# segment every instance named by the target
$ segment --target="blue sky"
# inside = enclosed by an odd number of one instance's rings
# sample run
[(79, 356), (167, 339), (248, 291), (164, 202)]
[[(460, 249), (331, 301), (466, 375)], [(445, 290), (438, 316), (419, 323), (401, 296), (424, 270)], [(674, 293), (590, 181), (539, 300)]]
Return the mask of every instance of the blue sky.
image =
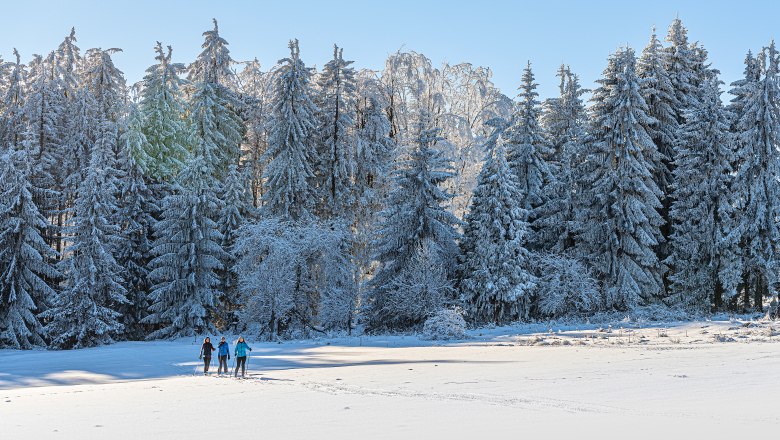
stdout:
[(504, 92), (514, 97), (523, 65), (531, 60), (543, 98), (556, 94), (555, 69), (564, 61), (581, 77), (584, 86), (591, 86), (604, 68), (608, 54), (626, 43), (641, 51), (654, 24), (664, 36), (669, 24), (678, 14), (688, 28), (690, 39), (702, 41), (727, 84), (741, 76), (745, 51), (761, 49), (780, 29), (780, 2), (770, 1), (564, 1), (434, 1), (392, 0), (383, 2), (343, 0), (319, 1), (269, 1), (177, 1), (171, 0), (119, 2), (70, 0), (45, 2), (30, 0), (4, 5), (0, 37), (0, 54), (8, 60), (14, 46), (20, 49), (23, 59), (55, 48), (73, 25), (76, 29), (80, 47), (119, 47), (125, 51), (114, 58), (131, 83), (142, 78), (144, 69), (153, 62), (153, 46), (157, 40), (173, 46), (175, 61), (190, 62), (198, 53), (202, 40), (201, 33), (211, 27), (211, 17), (218, 18), (221, 34), (228, 40), (234, 58), (245, 61), (256, 56), (266, 69), (287, 54), (287, 42), (291, 37), (300, 39), (302, 57), (307, 64), (321, 66), (332, 54), (333, 42), (343, 47), (346, 58), (355, 60), (358, 67), (379, 68), (388, 54), (400, 49), (422, 52), (437, 64), (443, 61), (454, 63), (465, 61), (493, 68), (495, 82)]

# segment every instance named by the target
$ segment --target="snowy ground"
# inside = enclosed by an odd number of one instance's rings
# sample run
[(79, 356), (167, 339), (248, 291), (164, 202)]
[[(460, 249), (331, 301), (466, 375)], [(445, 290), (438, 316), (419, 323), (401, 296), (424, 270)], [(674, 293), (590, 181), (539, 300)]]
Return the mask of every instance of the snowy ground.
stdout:
[(492, 434), (520, 438), (537, 435), (555, 438), (643, 439), (648, 438), (774, 438), (780, 430), (780, 416), (776, 408), (780, 398), (780, 323), (727, 321), (683, 323), (640, 328), (630, 325), (553, 327), (542, 325), (474, 331), (470, 340), (446, 343), (421, 341), (413, 337), (369, 337), (281, 343), (254, 343), (248, 381), (197, 376), (199, 341), (124, 343), (99, 348), (62, 352), (0, 351), (0, 437), (4, 439), (50, 438), (55, 439), (221, 438), (348, 439), (486, 438)]

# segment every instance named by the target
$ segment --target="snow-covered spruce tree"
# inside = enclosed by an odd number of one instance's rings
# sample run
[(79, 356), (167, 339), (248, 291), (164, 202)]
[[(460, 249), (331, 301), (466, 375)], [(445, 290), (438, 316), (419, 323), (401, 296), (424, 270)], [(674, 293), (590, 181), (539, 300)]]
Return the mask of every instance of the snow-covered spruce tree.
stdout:
[[(418, 279), (427, 276), (414, 271), (431, 271), (429, 263), (440, 267), (447, 286), (456, 266), (456, 259), (459, 252), (456, 242), (458, 234), (454, 227), (461, 222), (442, 206), (453, 196), (440, 188), (453, 175), (449, 163), (435, 146), (443, 139), (438, 136), (439, 130), (432, 127), (429, 118), (423, 113), (418, 124), (418, 132), (416, 141), (406, 160), (402, 162), (394, 174), (395, 187), (389, 196), (388, 206), (383, 215), (376, 245), (379, 268), (371, 282), (367, 302), (367, 314), (371, 327), (407, 328), (420, 324), (442, 304), (431, 301), (431, 295), (442, 299), (449, 295), (438, 281), (436, 290), (426, 289), (428, 296), (407, 295), (408, 291), (402, 289), (404, 280)], [(403, 304), (403, 309), (399, 310), (396, 306)]]
[(780, 78), (777, 73), (780, 60), (773, 41), (757, 58), (764, 76), (755, 84), (744, 103), (743, 113), (737, 125), (738, 158), (739, 164), (735, 178), (735, 192), (738, 199), (738, 228), (741, 235), (741, 250), (744, 258), (743, 295), (745, 308), (762, 309), (763, 300), (777, 280), (778, 247), (780, 243), (780, 224), (776, 221), (780, 213), (780, 108)]
[(3, 64), (3, 70), (10, 71), (2, 78), (6, 83), (3, 88), (4, 92), (2, 105), (0, 108), (0, 148), (4, 148), (21, 149), (23, 141), (26, 123), (25, 116), (24, 93), (26, 77), (26, 66), (21, 63), (20, 56), (17, 50), (14, 49), (15, 62)]
[(653, 160), (658, 152), (648, 133), (648, 126), (653, 120), (647, 113), (649, 109), (641, 95), (641, 80), (636, 76), (634, 50), (623, 49), (610, 57), (609, 65), (593, 96), (593, 113), (589, 161), (593, 166), (585, 178), (589, 191), (585, 195), (587, 208), (582, 212), (582, 231), (579, 235), (582, 259), (590, 263), (598, 280), (603, 283), (606, 307), (623, 310), (633, 308), (660, 295), (663, 289), (662, 281), (663, 267), (653, 250), (661, 240), (660, 227), (663, 221), (658, 212), (661, 194), (653, 178)]
[(47, 227), (47, 221), (37, 208), (33, 195), (36, 191), (30, 182), (31, 168), (31, 160), (25, 151), (7, 152), (0, 159), (0, 222), (0, 296), (0, 348), (27, 349), (44, 344), (42, 327), (36, 316), (55, 295), (55, 290), (44, 280), (55, 278), (58, 274), (55, 268), (48, 262), (55, 257), (54, 252), (44, 241), (40, 232)]
[(379, 102), (372, 96), (366, 109), (362, 112), (356, 137), (354, 185), (355, 195), (352, 210), (354, 220), (353, 251), (356, 269), (360, 273), (355, 277), (362, 294), (363, 281), (373, 273), (373, 253), (372, 242), (374, 238), (379, 214), (385, 207), (386, 197), (390, 188), (390, 172), (395, 154), (395, 144), (389, 136), (390, 124)]
[(353, 132), (356, 106), (355, 101), (355, 71), (350, 65), (354, 62), (343, 59), (343, 50), (334, 45), (334, 58), (326, 63), (319, 78), (319, 97), (318, 101), (320, 112), (319, 116), (320, 122), (317, 129), (319, 140), (317, 167), (315, 174), (317, 178), (319, 209), (316, 210), (321, 218), (343, 218), (348, 208), (353, 202), (353, 175), (355, 171), (355, 137)]
[(264, 171), (267, 189), (263, 197), (263, 208), (266, 215), (292, 220), (305, 219), (312, 215), (313, 199), (315, 194), (314, 181), (314, 165), (316, 158), (316, 149), (311, 135), (316, 126), (316, 115), (318, 110), (312, 101), (312, 92), (310, 84), (313, 69), (307, 68), (299, 56), (298, 40), (291, 40), (289, 45), (291, 52), (291, 57), (279, 61), (281, 65), (276, 73), (269, 143), (265, 156), (268, 163)]
[(77, 40), (75, 30), (73, 27), (70, 32), (59, 45), (54, 54), (54, 58), (61, 81), (64, 87), (64, 95), (67, 100), (72, 100), (75, 96), (75, 91), (81, 86), (81, 74), (83, 58), (81, 56), (80, 49), (76, 44)]
[(52, 307), (42, 314), (43, 318), (49, 321), (45, 328), (52, 347), (64, 349), (87, 347), (110, 343), (125, 336), (119, 309), (128, 302), (122, 274), (124, 269), (116, 263), (115, 254), (118, 246), (122, 245), (119, 225), (112, 223), (118, 209), (116, 196), (119, 192), (113, 144), (116, 138), (115, 124), (104, 120), (100, 122), (101, 132), (92, 150), (90, 164), (85, 179), (80, 186), (73, 210), (73, 216), (66, 230), (72, 243), (65, 249), (66, 259), (61, 262), (61, 270), (66, 278), (62, 291), (55, 299)]
[(552, 179), (543, 189), (543, 203), (532, 213), (534, 234), (532, 239), (535, 248), (561, 253), (570, 250), (574, 245), (574, 239), (577, 231), (576, 214), (579, 208), (582, 191), (580, 177), (582, 171), (579, 166), (584, 156), (585, 127), (587, 117), (581, 96), (586, 92), (581, 87), (577, 76), (567, 67), (562, 66), (558, 74), (561, 78), (560, 89), (560, 96), (546, 101), (542, 121), (553, 151), (551, 167)]
[(728, 129), (729, 118), (721, 103), (719, 86), (715, 79), (702, 84), (701, 98), (696, 108), (686, 114), (686, 122), (681, 128), (677, 153), (675, 161), (673, 202), (670, 213), (673, 223), (670, 245), (671, 253), (666, 262), (671, 270), (670, 296), (666, 300), (670, 305), (698, 312), (708, 312), (719, 309), (735, 295), (741, 272), (736, 252), (738, 244), (734, 239), (733, 227), (734, 213), (730, 195), (731, 165), (734, 159), (734, 149)]
[[(124, 113), (126, 96), (126, 82), (122, 72), (114, 65), (111, 55), (122, 51), (121, 49), (114, 48), (105, 50), (99, 49), (90, 49), (87, 53), (86, 61), (85, 82), (96, 103), (97, 109), (97, 115), (96, 119), (102, 123), (117, 124)], [(114, 154), (118, 153), (118, 142), (114, 140)]]
[(761, 78), (761, 68), (758, 61), (751, 51), (748, 51), (744, 62), (745, 66), (743, 78), (731, 83), (732, 88), (728, 93), (733, 96), (727, 108), (732, 118), (730, 127), (732, 132), (736, 133), (738, 131), (737, 126), (744, 113), (746, 105), (758, 84)]
[(147, 315), (149, 306), (148, 297), (150, 289), (149, 274), (149, 264), (151, 257), (153, 227), (160, 210), (154, 193), (147, 184), (145, 175), (135, 158), (145, 158), (146, 143), (139, 109), (134, 104), (131, 109), (128, 124), (121, 138), (120, 168), (123, 174), (119, 187), (120, 192), (118, 217), (121, 230), (122, 245), (118, 247), (116, 256), (118, 264), (123, 268), (128, 301), (121, 309), (126, 337), (133, 340), (143, 339), (146, 333), (145, 329), (141, 322)]
[[(62, 120), (65, 109), (64, 105), (63, 88), (56, 73), (56, 65), (51, 54), (45, 59), (36, 55), (30, 64), (24, 110), (27, 121), (27, 129), (24, 135), (24, 147), (30, 152), (34, 165), (32, 179), (36, 187), (48, 189), (47, 191), (39, 193), (36, 202), (42, 213), (54, 223), (44, 232), (44, 239), (60, 253), (63, 245), (61, 234), (61, 213), (65, 208), (61, 195), (64, 189), (64, 177), (60, 165), (63, 161), (62, 134)], [(59, 217), (60, 221), (53, 220)]]
[(189, 68), (188, 79), (194, 83), (194, 91), (190, 101), (190, 109), (195, 138), (193, 144), (194, 155), (203, 157), (215, 177), (222, 178), (231, 164), (238, 164), (244, 128), (243, 122), (238, 114), (240, 103), (233, 91), (227, 87), (234, 81), (234, 74), (231, 68), (233, 62), (227, 47), (228, 43), (219, 35), (216, 19), (213, 30), (204, 32), (203, 50)]
[(212, 319), (218, 296), (219, 277), (216, 272), (222, 269), (226, 254), (221, 245), (222, 236), (215, 220), (223, 204), (214, 193), (214, 182), (209, 165), (204, 157), (194, 156), (181, 172), (173, 193), (164, 199), (162, 205), (162, 218), (155, 226), (155, 239), (152, 252), (155, 257), (151, 263), (150, 279), (153, 285), (150, 297), (150, 313), (141, 323), (155, 326), (156, 330), (148, 335), (147, 339), (181, 337), (213, 330)]
[(161, 45), (158, 41), (155, 47), (157, 63), (147, 68), (141, 94), (140, 109), (144, 142), (133, 149), (134, 161), (144, 174), (157, 181), (169, 181), (175, 178), (182, 169), (193, 140), (191, 128), (186, 117), (179, 75), (184, 69), (183, 64), (171, 62), (172, 49), (169, 45), (166, 53)]
[[(672, 202), (671, 194), (672, 174), (673, 170), (672, 163), (678, 143), (677, 139), (679, 130), (677, 104), (679, 100), (667, 69), (669, 54), (663, 47), (653, 28), (649, 43), (644, 49), (637, 63), (637, 74), (643, 81), (641, 87), (641, 94), (648, 106), (648, 114), (655, 120), (648, 125), (648, 131), (656, 146), (659, 153), (658, 160), (654, 165), (655, 170), (654, 178), (663, 195), (662, 200), (663, 208), (660, 213), (666, 222), (661, 231), (666, 239), (670, 235), (672, 224), (669, 213)], [(662, 258), (669, 254), (669, 249), (660, 249)]]
[(502, 144), (494, 148), (490, 148), (473, 196), (470, 210), (465, 219), (466, 224), (460, 246), (459, 288), (463, 302), (468, 304), (468, 313), (474, 321), (481, 322), (504, 323), (519, 319), (528, 320), (530, 311), (535, 278), (529, 271), (529, 252), (526, 247), (530, 229), (527, 219), (529, 213), (518, 205), (522, 197), (506, 159), (506, 152)]
[(234, 270), (236, 259), (234, 249), (235, 243), (239, 233), (239, 229), (250, 214), (251, 203), (243, 174), (236, 164), (229, 166), (225, 179), (221, 186), (219, 197), (224, 204), (217, 220), (218, 229), (222, 235), (221, 245), (226, 254), (223, 263), (223, 269), (219, 271), (220, 279), (219, 311), (215, 317), (215, 324), (221, 328), (225, 328), (234, 322), (234, 313), (239, 303), (237, 288), (237, 274)]
[(509, 164), (516, 177), (517, 184), (521, 197), (519, 201), (520, 207), (530, 213), (543, 203), (543, 187), (551, 178), (550, 168), (547, 161), (552, 153), (539, 123), (540, 107), (536, 90), (538, 84), (534, 82), (534, 76), (529, 62), (524, 71), (518, 97), (519, 101), (512, 116), (510, 127), (503, 134), (508, 155)]

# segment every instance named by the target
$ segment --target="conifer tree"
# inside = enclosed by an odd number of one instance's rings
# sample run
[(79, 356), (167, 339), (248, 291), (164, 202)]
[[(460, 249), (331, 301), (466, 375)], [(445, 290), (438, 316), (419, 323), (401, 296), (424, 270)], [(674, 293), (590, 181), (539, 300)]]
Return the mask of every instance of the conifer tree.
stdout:
[(153, 228), (160, 209), (154, 193), (148, 185), (144, 173), (135, 158), (144, 158), (146, 143), (139, 109), (133, 105), (127, 127), (121, 138), (122, 149), (119, 166), (123, 174), (119, 187), (120, 192), (118, 218), (120, 223), (122, 242), (117, 251), (117, 262), (124, 270), (125, 285), (128, 291), (128, 303), (122, 309), (123, 322), (126, 330), (126, 336), (131, 339), (144, 339), (145, 329), (141, 322), (148, 313), (148, 297), (150, 289), (149, 274), (149, 266), (151, 255)]
[(540, 108), (536, 89), (538, 84), (534, 82), (534, 76), (529, 62), (524, 71), (518, 97), (520, 101), (517, 105), (509, 127), (504, 134), (509, 164), (516, 176), (519, 190), (521, 195), (520, 207), (526, 211), (531, 212), (543, 203), (542, 188), (551, 177), (547, 159), (552, 154), (539, 123)]
[(661, 294), (663, 269), (654, 250), (661, 240), (660, 229), (663, 221), (658, 212), (661, 194), (653, 179), (653, 165), (657, 150), (648, 133), (648, 125), (654, 120), (647, 114), (649, 110), (641, 94), (641, 82), (635, 71), (635, 59), (633, 49), (624, 49), (613, 55), (594, 95), (591, 150), (588, 160), (593, 165), (586, 178), (586, 183), (590, 189), (585, 196), (587, 209), (582, 214), (583, 229), (578, 239), (585, 252), (581, 253), (584, 261), (590, 262), (605, 291), (605, 305), (610, 308), (631, 309)]
[(738, 145), (737, 155), (739, 164), (735, 178), (735, 192), (738, 199), (738, 227), (741, 234), (741, 249), (744, 260), (743, 290), (744, 308), (762, 309), (763, 300), (776, 280), (778, 255), (777, 251), (780, 238), (780, 231), (777, 219), (780, 214), (780, 153), (777, 148), (780, 143), (780, 86), (778, 76), (778, 64), (780, 60), (773, 41), (762, 53), (758, 60), (763, 75), (748, 92), (744, 105), (743, 113), (737, 125), (739, 132), (737, 139)]
[[(377, 327), (407, 327), (419, 324), (436, 308), (444, 305), (439, 301), (431, 301), (431, 297), (445, 298), (444, 290), (449, 290), (448, 281), (455, 269), (458, 250), (456, 242), (458, 235), (454, 227), (460, 223), (454, 215), (446, 210), (442, 205), (453, 196), (440, 188), (453, 175), (448, 162), (435, 146), (443, 139), (438, 135), (439, 130), (431, 126), (430, 118), (423, 114), (418, 124), (418, 135), (414, 146), (407, 159), (394, 174), (395, 186), (389, 197), (387, 210), (383, 213), (377, 248), (376, 259), (381, 265), (371, 283), (371, 291), (368, 298), (370, 323)], [(420, 289), (409, 289), (409, 283), (425, 281)], [(432, 267), (440, 275), (431, 279), (428, 273), (432, 273)], [(429, 296), (417, 295), (422, 292)]]
[(43, 329), (36, 315), (43, 311), (47, 302), (54, 298), (56, 291), (45, 281), (58, 275), (56, 268), (49, 263), (56, 255), (43, 239), (40, 232), (47, 227), (47, 221), (38, 209), (34, 201), (34, 194), (37, 190), (30, 182), (31, 171), (29, 155), (24, 151), (7, 152), (0, 160), (0, 234), (0, 308), (0, 348), (27, 349), (44, 344)]
[(162, 218), (155, 226), (155, 239), (152, 251), (154, 258), (151, 263), (150, 279), (153, 284), (150, 299), (149, 315), (142, 320), (143, 324), (154, 325), (157, 329), (148, 335), (148, 339), (180, 337), (209, 331), (213, 329), (212, 321), (214, 309), (217, 303), (219, 280), (217, 272), (222, 269), (226, 255), (220, 244), (222, 238), (215, 220), (223, 204), (213, 192), (214, 184), (209, 165), (203, 157), (195, 156), (181, 172), (173, 193), (164, 199), (162, 205)]
[(155, 46), (157, 64), (147, 68), (140, 102), (143, 142), (133, 150), (134, 160), (144, 174), (157, 181), (169, 181), (175, 178), (182, 168), (190, 147), (193, 142), (191, 128), (186, 117), (179, 75), (184, 69), (183, 64), (171, 62), (172, 49), (169, 45), (165, 53), (160, 42)]
[(584, 157), (585, 125), (587, 118), (581, 96), (586, 92), (580, 86), (578, 77), (567, 67), (561, 66), (559, 73), (561, 80), (559, 97), (547, 101), (543, 120), (553, 151), (551, 167), (552, 178), (543, 190), (543, 203), (532, 214), (534, 232), (533, 243), (536, 248), (561, 253), (573, 249), (577, 226), (576, 214), (580, 207), (582, 190), (580, 176), (582, 172), (579, 165)]
[(6, 82), (2, 105), (0, 109), (0, 142), (3, 148), (21, 149), (23, 142), (26, 122), (25, 117), (24, 91), (26, 78), (26, 67), (22, 64), (18, 51), (14, 49), (15, 63), (7, 63), (3, 67), (10, 71), (5, 79)]
[(529, 234), (528, 212), (519, 206), (521, 195), (506, 159), (506, 153), (502, 144), (488, 150), (488, 156), (478, 179), (470, 210), (466, 217), (466, 224), (461, 245), (461, 255), (459, 273), (460, 292), (463, 300), (470, 306), (470, 313), (476, 322), (504, 323), (519, 319), (528, 319), (534, 285), (534, 277), (529, 271), (529, 252), (526, 247)]
[(240, 147), (244, 131), (244, 125), (239, 115), (240, 103), (234, 93), (228, 87), (234, 80), (234, 75), (230, 65), (234, 63), (227, 48), (228, 43), (220, 36), (216, 20), (214, 20), (214, 30), (204, 32), (203, 50), (189, 69), (189, 80), (194, 83), (194, 90), (190, 102), (190, 109), (195, 138), (193, 148), (194, 155), (203, 157), (214, 176), (220, 178), (224, 176), (231, 164), (239, 164)]
[(119, 226), (111, 221), (116, 218), (118, 186), (113, 143), (116, 139), (115, 124), (105, 120), (100, 122), (101, 132), (91, 154), (90, 164), (85, 179), (80, 186), (74, 208), (74, 213), (67, 231), (73, 243), (66, 249), (67, 258), (61, 264), (65, 279), (62, 293), (55, 298), (52, 308), (43, 313), (43, 317), (50, 321), (45, 328), (52, 346), (59, 348), (79, 348), (111, 343), (125, 334), (119, 310), (128, 302), (122, 274), (124, 269), (117, 264), (115, 257), (117, 248), (122, 244)]
[(730, 191), (734, 150), (728, 130), (729, 118), (721, 103), (717, 80), (711, 80), (702, 84), (701, 99), (696, 108), (688, 113), (680, 134), (680, 147), (675, 161), (673, 203), (670, 214), (674, 223), (670, 242), (671, 254), (667, 261), (672, 272), (670, 294), (666, 301), (674, 306), (701, 312), (721, 309), (725, 301), (734, 296), (740, 276), (739, 260), (736, 252), (738, 243), (734, 240), (734, 214)]
[(312, 216), (312, 199), (315, 193), (314, 182), (314, 165), (316, 158), (316, 149), (311, 135), (316, 127), (316, 114), (318, 110), (312, 101), (312, 92), (310, 84), (312, 69), (306, 67), (299, 55), (298, 40), (292, 40), (289, 45), (291, 52), (291, 57), (279, 61), (282, 65), (276, 75), (274, 89), (272, 121), (268, 149), (265, 156), (268, 164), (264, 171), (267, 187), (264, 197), (264, 209), (267, 215), (292, 220), (306, 219)]
[(350, 65), (354, 62), (343, 60), (343, 49), (334, 46), (334, 58), (326, 64), (319, 79), (320, 95), (320, 112), (321, 122), (318, 130), (321, 142), (318, 154), (318, 168), (317, 173), (321, 209), (318, 210), (323, 218), (334, 218), (343, 217), (354, 196), (352, 184), (353, 175), (355, 171), (354, 153), (355, 143), (353, 128), (355, 121), (355, 71)]

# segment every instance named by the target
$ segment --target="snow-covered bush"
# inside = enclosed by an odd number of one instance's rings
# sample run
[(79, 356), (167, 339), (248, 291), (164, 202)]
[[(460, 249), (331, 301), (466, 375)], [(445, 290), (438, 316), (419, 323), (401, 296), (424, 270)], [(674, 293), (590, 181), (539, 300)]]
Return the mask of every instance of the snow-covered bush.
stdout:
[(550, 317), (554, 317), (591, 312), (599, 309), (601, 305), (601, 298), (598, 284), (584, 264), (575, 258), (556, 254), (537, 254), (534, 259), (538, 276), (537, 287), (538, 306), (540, 314)]
[(301, 329), (321, 330), (337, 328), (347, 328), (352, 318), (356, 302), (356, 294), (352, 277), (352, 267), (348, 257), (350, 239), (348, 231), (335, 224), (287, 222), (271, 219), (241, 227), (236, 244), (237, 268), (240, 294), (245, 304), (240, 313), (241, 319), (250, 332), (271, 337)]
[(441, 309), (425, 321), (421, 338), (429, 340), (440, 340), (465, 339), (466, 335), (465, 331), (466, 327), (466, 323), (460, 310), (454, 309)]

